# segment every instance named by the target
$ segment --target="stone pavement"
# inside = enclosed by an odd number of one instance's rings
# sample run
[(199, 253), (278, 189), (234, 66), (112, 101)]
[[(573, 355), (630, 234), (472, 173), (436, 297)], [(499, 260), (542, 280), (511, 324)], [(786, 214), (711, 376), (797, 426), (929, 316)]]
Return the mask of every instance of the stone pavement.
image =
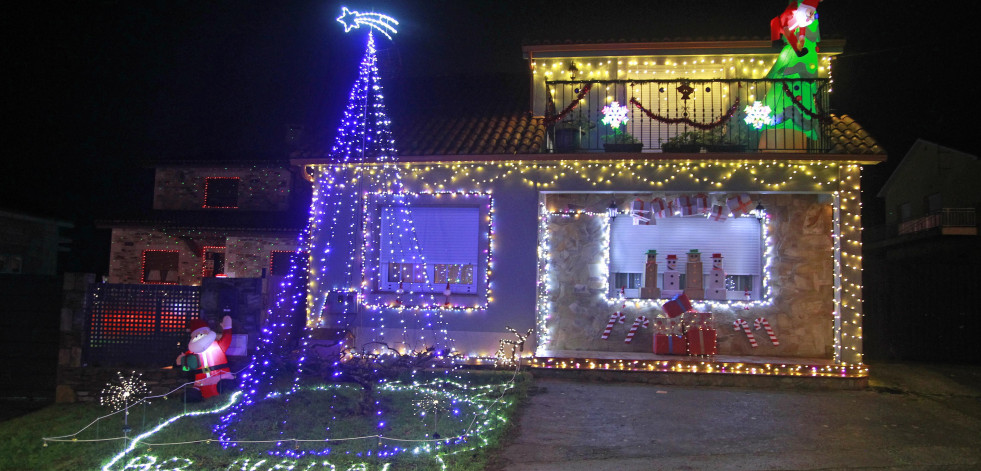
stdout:
[(902, 365), (872, 365), (868, 390), (843, 390), (761, 389), (621, 383), (579, 382), (562, 379), (538, 379), (519, 420), (518, 430), (491, 468), (516, 471), (535, 470), (739, 470), (912, 469), (981, 470), (981, 367)]

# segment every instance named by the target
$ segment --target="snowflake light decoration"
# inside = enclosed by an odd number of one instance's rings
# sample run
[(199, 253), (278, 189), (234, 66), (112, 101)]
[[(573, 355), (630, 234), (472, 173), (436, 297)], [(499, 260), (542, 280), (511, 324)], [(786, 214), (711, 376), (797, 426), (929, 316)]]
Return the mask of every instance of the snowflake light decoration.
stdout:
[(761, 129), (765, 125), (772, 125), (775, 119), (770, 115), (771, 111), (770, 107), (762, 104), (760, 101), (756, 101), (750, 106), (746, 106), (745, 110), (746, 116), (743, 121), (757, 129)]
[(109, 384), (101, 393), (100, 404), (109, 407), (114, 411), (121, 410), (137, 402), (145, 397), (149, 392), (149, 388), (146, 382), (142, 378), (142, 373), (131, 372), (129, 376), (124, 376), (122, 372), (117, 372), (117, 380)]
[(609, 105), (604, 107), (602, 110), (604, 117), (601, 121), (605, 124), (609, 125), (615, 129), (619, 129), (622, 124), (628, 122), (627, 113), (627, 108), (621, 106), (618, 102), (614, 101)]

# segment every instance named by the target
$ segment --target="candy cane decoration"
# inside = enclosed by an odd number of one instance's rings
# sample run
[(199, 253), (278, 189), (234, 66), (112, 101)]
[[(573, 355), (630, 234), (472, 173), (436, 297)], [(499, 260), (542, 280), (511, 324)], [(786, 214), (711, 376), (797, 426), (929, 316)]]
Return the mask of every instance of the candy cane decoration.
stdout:
[(764, 317), (755, 318), (754, 325), (755, 330), (765, 329), (768, 336), (774, 346), (779, 346), (780, 344), (773, 330), (768, 321)]
[(611, 332), (617, 322), (621, 324), (625, 324), (625, 315), (621, 312), (616, 312), (611, 315), (608, 323), (601, 337), (601, 339), (605, 340), (609, 338)]
[(750, 329), (748, 322), (742, 319), (736, 319), (733, 324), (735, 332), (741, 329), (744, 331), (752, 347), (755, 348), (759, 346), (753, 334)]
[(630, 330), (629, 330), (625, 339), (625, 343), (631, 343), (634, 336), (639, 327), (649, 328), (650, 323), (649, 319), (645, 316), (638, 316), (632, 326)]

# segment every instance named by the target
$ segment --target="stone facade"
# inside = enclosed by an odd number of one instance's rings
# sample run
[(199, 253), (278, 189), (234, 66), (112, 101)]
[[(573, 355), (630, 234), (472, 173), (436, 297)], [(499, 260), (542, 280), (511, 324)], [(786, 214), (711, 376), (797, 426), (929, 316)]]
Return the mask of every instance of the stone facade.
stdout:
[(293, 174), (287, 167), (265, 167), (237, 168), (181, 166), (183, 167), (160, 167), (156, 168), (153, 209), (158, 210), (204, 210), (206, 182), (208, 178), (239, 178), (237, 210), (283, 211), (289, 209)]
[(295, 251), (297, 235), (289, 233), (247, 236), (229, 235), (216, 233), (212, 234), (184, 229), (167, 231), (142, 228), (114, 228), (112, 231), (108, 283), (140, 284), (143, 280), (143, 253), (147, 250), (177, 251), (179, 255), (179, 274), (176, 285), (200, 285), (203, 271), (202, 251), (204, 247), (225, 247), (226, 261), (225, 271), (229, 277), (258, 278), (262, 276), (264, 267), (268, 273), (272, 251)]
[[(719, 354), (798, 357), (831, 359), (834, 352), (834, 267), (832, 231), (832, 208), (829, 197), (812, 194), (769, 194), (758, 197), (771, 217), (769, 237), (772, 253), (769, 284), (772, 304), (747, 308), (723, 305), (712, 309), (718, 334)], [(548, 300), (552, 307), (549, 323), (549, 344), (543, 347), (548, 350), (652, 352), (651, 329), (641, 330), (630, 344), (624, 344), (623, 335), (636, 317), (643, 315), (652, 319), (665, 316), (659, 305), (664, 301), (629, 300), (626, 304), (626, 324), (617, 327), (609, 340), (599, 339), (611, 314), (620, 308), (619, 302), (608, 297), (606, 254), (608, 250), (607, 220), (604, 216), (551, 216), (547, 225), (551, 262), (549, 275), (552, 288)], [(609, 203), (609, 194), (548, 195), (547, 208), (577, 207), (601, 213)], [(752, 323), (756, 317), (766, 317), (781, 343), (773, 347), (762, 330), (754, 332), (760, 347), (752, 348), (743, 331), (734, 331), (732, 324), (737, 317)]]

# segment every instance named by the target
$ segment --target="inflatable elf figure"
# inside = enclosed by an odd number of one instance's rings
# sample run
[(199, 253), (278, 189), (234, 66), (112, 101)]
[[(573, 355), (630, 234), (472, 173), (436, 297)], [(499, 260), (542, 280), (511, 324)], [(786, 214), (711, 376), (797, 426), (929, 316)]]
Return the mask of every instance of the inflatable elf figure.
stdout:
[(232, 321), (229, 316), (225, 316), (222, 321), (222, 332), (220, 336), (211, 329), (206, 321), (202, 319), (193, 319), (188, 322), (188, 330), (190, 334), (188, 345), (188, 351), (179, 355), (176, 360), (177, 364), (194, 375), (194, 387), (187, 391), (186, 400), (190, 402), (199, 401), (219, 394), (219, 385), (222, 390), (232, 388), (234, 376), (229, 368), (225, 353), (231, 344), (232, 336)]
[(783, 13), (771, 20), (771, 40), (783, 42), (783, 47), (775, 63), (767, 75), (767, 79), (803, 79), (776, 82), (763, 99), (763, 104), (773, 112), (773, 122), (765, 127), (760, 139), (760, 149), (782, 150), (807, 149), (807, 139), (817, 140), (819, 131), (819, 123), (815, 116), (817, 112), (815, 102), (819, 84), (810, 80), (818, 76), (818, 46), (820, 35), (816, 9), (820, 0), (790, 0), (790, 4)]

